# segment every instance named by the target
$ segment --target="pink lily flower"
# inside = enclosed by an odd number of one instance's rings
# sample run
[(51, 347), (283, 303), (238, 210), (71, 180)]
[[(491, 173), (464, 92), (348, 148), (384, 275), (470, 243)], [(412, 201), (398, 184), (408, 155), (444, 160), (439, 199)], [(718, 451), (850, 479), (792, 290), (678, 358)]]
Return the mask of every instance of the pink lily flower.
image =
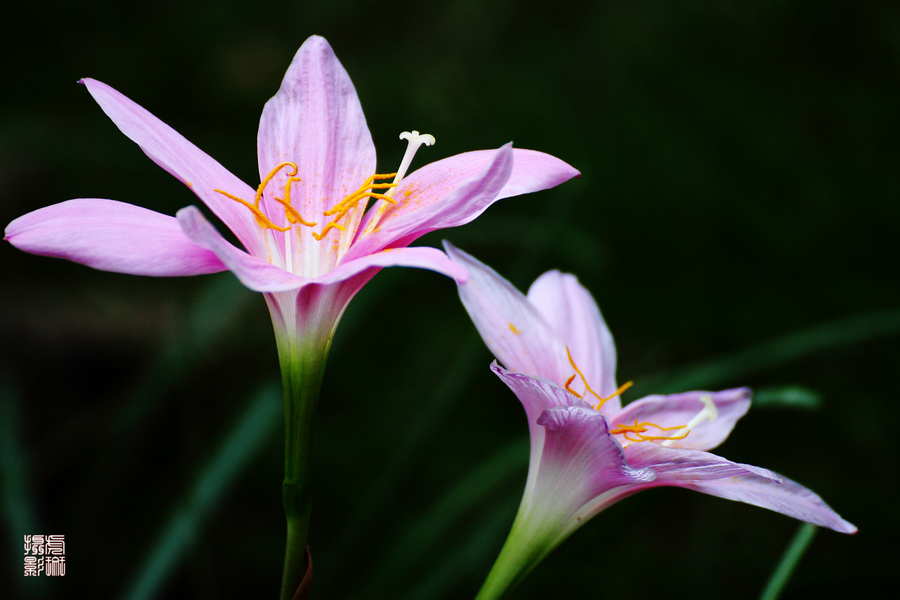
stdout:
[(819, 496), (799, 484), (763, 468), (737, 463), (708, 452), (723, 442), (750, 405), (750, 389), (742, 388), (714, 392), (698, 391), (669, 395), (651, 395), (622, 407), (619, 396), (630, 384), (618, 387), (615, 380), (616, 352), (612, 337), (593, 298), (573, 275), (550, 271), (536, 279), (525, 296), (489, 267), (445, 242), (449, 258), (468, 270), (470, 278), (458, 287), (461, 300), (489, 349), (506, 368), (493, 363), (492, 368), (524, 405), (530, 431), (531, 455), (525, 491), (513, 529), (478, 599), (497, 598), (587, 520), (614, 503), (642, 490), (658, 486), (677, 486), (774, 510), (792, 517), (844, 533), (855, 533), (857, 528), (840, 517)]
[(7, 226), (4, 239), (26, 252), (63, 258), (103, 270), (150, 276), (184, 276), (230, 270), (250, 289), (265, 293), (277, 332), (328, 339), (350, 298), (383, 266), (406, 266), (430, 269), (462, 281), (467, 274), (436, 248), (406, 247), (418, 237), (433, 230), (466, 224), (498, 199), (548, 188), (577, 175), (577, 170), (550, 155), (505, 145), (497, 150), (470, 152), (440, 160), (405, 176), (417, 147), (435, 142), (433, 137), (415, 132), (400, 135), (409, 141), (408, 151), (396, 173), (377, 174), (375, 149), (355, 89), (326, 40), (314, 35), (299, 49), (277, 94), (265, 105), (258, 133), (259, 187), (251, 188), (156, 117), (109, 86), (90, 78), (81, 81), (113, 122), (155, 162), (189, 187), (235, 235), (245, 249), (233, 247), (193, 205), (180, 210), (175, 218), (129, 204), (105, 199), (77, 199), (39, 209), (15, 220)]

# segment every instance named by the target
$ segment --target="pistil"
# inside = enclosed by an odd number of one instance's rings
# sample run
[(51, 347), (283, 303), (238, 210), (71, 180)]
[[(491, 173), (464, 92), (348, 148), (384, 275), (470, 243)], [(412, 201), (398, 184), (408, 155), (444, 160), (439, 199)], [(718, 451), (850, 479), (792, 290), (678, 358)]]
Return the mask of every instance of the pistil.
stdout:
[[(398, 138), (408, 140), (408, 146), (397, 173), (393, 182), (396, 186), (405, 175), (418, 149), (421, 145), (432, 146), (436, 141), (432, 135), (428, 134), (420, 134), (418, 131), (414, 130), (410, 132), (402, 132)], [(393, 195), (390, 191), (387, 195)]]
[(406, 174), (419, 147), (423, 145), (430, 146), (436, 142), (435, 138), (429, 134), (420, 134), (417, 130), (409, 132), (402, 132), (398, 138), (408, 140), (408, 146), (397, 172), (394, 176), (391, 188), (384, 195), (383, 202), (379, 202), (370, 210), (374, 211), (363, 232), (367, 234), (374, 230), (390, 206), (397, 203), (391, 199), (394, 191)]

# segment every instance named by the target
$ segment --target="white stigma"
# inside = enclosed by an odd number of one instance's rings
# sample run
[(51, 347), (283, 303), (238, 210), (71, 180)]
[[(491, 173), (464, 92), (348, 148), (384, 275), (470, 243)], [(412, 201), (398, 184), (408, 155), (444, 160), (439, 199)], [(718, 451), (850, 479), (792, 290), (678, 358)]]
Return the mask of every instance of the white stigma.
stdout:
[[(412, 132), (402, 132), (398, 138), (408, 140), (408, 147), (393, 182), (394, 184), (398, 184), (406, 174), (417, 151), (421, 145), (431, 146), (436, 142), (435, 138), (429, 134), (421, 134), (414, 129)], [(387, 191), (387, 196), (392, 196), (396, 186)]]
[[(710, 395), (704, 393), (700, 398), (704, 405), (702, 409), (683, 427), (683, 431), (690, 431), (704, 421), (713, 422), (718, 416), (718, 410)], [(660, 443), (664, 446), (671, 446), (675, 440), (670, 440)]]

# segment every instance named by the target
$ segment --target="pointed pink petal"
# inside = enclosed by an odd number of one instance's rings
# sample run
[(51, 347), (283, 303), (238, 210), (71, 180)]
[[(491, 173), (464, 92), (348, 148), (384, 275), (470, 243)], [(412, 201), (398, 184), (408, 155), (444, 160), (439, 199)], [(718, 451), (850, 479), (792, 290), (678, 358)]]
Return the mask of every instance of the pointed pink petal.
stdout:
[[(390, 222), (415, 215), (416, 219), (425, 223), (439, 214), (446, 220), (446, 224), (431, 225), (432, 228), (452, 227), (466, 223), (474, 219), (492, 203), (501, 199), (551, 188), (577, 175), (578, 171), (562, 161), (550, 155), (532, 150), (516, 149), (509, 143), (497, 150), (474, 151), (453, 156), (428, 164), (405, 177), (397, 188), (394, 197), (398, 204), (387, 211), (378, 227), (383, 230)], [(506, 169), (506, 161), (512, 161), (512, 171), (496, 191), (492, 190), (491, 197), (479, 197), (477, 201), (462, 198), (458, 192), (459, 188), (476, 179), (480, 179), (499, 160), (503, 161), (502, 168)], [(461, 206), (441, 206), (455, 204)]]
[(238, 278), (249, 289), (261, 292), (278, 292), (296, 289), (308, 284), (310, 280), (297, 276), (234, 247), (207, 221), (196, 207), (190, 206), (178, 211), (176, 215), (179, 224), (184, 233), (197, 244), (213, 252)]
[[(673, 427), (687, 425), (706, 406), (700, 398), (707, 396), (712, 399), (718, 412), (717, 417), (711, 422), (705, 419), (693, 427), (685, 439), (668, 442), (671, 448), (688, 448), (698, 450), (708, 450), (716, 447), (726, 439), (737, 422), (749, 410), (751, 393), (748, 388), (737, 388), (716, 392), (695, 391), (669, 395), (652, 395), (628, 404), (622, 411), (609, 420), (613, 429), (620, 424), (632, 425), (635, 420), (652, 423), (661, 427)], [(658, 432), (654, 430), (647, 435), (681, 436), (685, 430), (678, 430)]]
[(666, 447), (654, 442), (642, 442), (628, 445), (625, 449), (625, 454), (631, 466), (652, 468), (660, 475), (656, 483), (672, 485), (680, 485), (701, 481), (741, 476), (751, 473), (757, 477), (771, 480), (779, 484), (783, 479), (767, 469), (732, 462), (719, 456), (703, 451)]
[(524, 295), (494, 271), (473, 257), (445, 242), (445, 248), (450, 259), (465, 268), (469, 274), (469, 280), (457, 289), (463, 304), (484, 341), (495, 357), (507, 368), (514, 371), (547, 379), (562, 386), (573, 371), (566, 358), (565, 345), (553, 329)]
[(577, 407), (590, 408), (588, 404), (567, 392), (557, 384), (548, 380), (505, 369), (494, 362), (491, 367), (492, 371), (512, 390), (524, 407), (532, 434), (536, 431), (541, 432), (542, 428), (537, 426), (538, 419), (543, 412), (549, 408), (573, 406)]
[(526, 486), (527, 495), (535, 484), (536, 478), (540, 469), (546, 433), (546, 428), (538, 424), (539, 419), (546, 409), (570, 406), (588, 408), (587, 404), (567, 392), (556, 384), (545, 379), (511, 371), (500, 367), (495, 361), (491, 366), (492, 371), (511, 389), (525, 409), (530, 435), (530, 461), (528, 479)]
[[(607, 397), (616, 392), (617, 386), (615, 381), (616, 351), (612, 336), (593, 298), (574, 275), (561, 273), (554, 270), (541, 275), (530, 287), (527, 297), (559, 335), (571, 353), (574, 361), (586, 377), (592, 389), (603, 397)], [(604, 403), (600, 412), (606, 416), (614, 414), (621, 409), (620, 399), (617, 395)], [(574, 381), (572, 387), (584, 394), (585, 386), (579, 381)]]
[(672, 485), (765, 508), (805, 521), (844, 533), (856, 533), (856, 527), (843, 519), (812, 491), (790, 480), (765, 469), (733, 462), (706, 452), (663, 447), (657, 444), (646, 442), (629, 445), (624, 451), (631, 466), (652, 468), (659, 475), (653, 485)]
[[(357, 94), (347, 73), (324, 38), (313, 36), (305, 41), (295, 56), (276, 95), (266, 104), (261, 118), (258, 139), (259, 168), (262, 181), (278, 163), (289, 161), (296, 164), (301, 181), (292, 187), (292, 204), (306, 220), (318, 223), (317, 232), (329, 219), (321, 214), (354, 192), (375, 172), (376, 160), (375, 150)], [(323, 261), (322, 265), (302, 272), (324, 272), (335, 265), (338, 255), (333, 249), (330, 237), (328, 241), (316, 246), (301, 259)], [(356, 210), (351, 211), (350, 223), (343, 221), (349, 233), (348, 243), (367, 204), (364, 198)], [(267, 199), (283, 188), (287, 176), (283, 169), (266, 190)], [(269, 213), (273, 218), (280, 213), (278, 224), (282, 224), (284, 211), (279, 204), (271, 203)], [(340, 235), (336, 230), (332, 230), (331, 236)]]
[(534, 489), (535, 498), (545, 496), (557, 510), (563, 505), (566, 511), (573, 515), (584, 506), (592, 503), (600, 496), (622, 486), (645, 485), (656, 480), (656, 472), (647, 468), (634, 468), (626, 459), (621, 447), (608, 432), (608, 426), (604, 417), (594, 409), (584, 406), (566, 406), (547, 409), (538, 418), (537, 424), (545, 428), (546, 434), (540, 466)]
[[(550, 188), (578, 174), (575, 169), (555, 157), (531, 150), (513, 150), (510, 143), (495, 151), (480, 151), (461, 154), (426, 165), (403, 179), (393, 197), (398, 203), (385, 213), (375, 230), (357, 240), (350, 252), (369, 252), (380, 247), (407, 245), (420, 236), (434, 230), (462, 225), (475, 219), (489, 206), (500, 199)], [(371, 215), (367, 215), (361, 226), (363, 230)]]
[(181, 231), (175, 218), (129, 204), (106, 199), (75, 199), (36, 210), (14, 220), (6, 228), (5, 239), (20, 249), (34, 254), (63, 258), (102, 270), (148, 276), (174, 276), (193, 275), (223, 271), (227, 268), (212, 252), (195, 244)]
[(212, 190), (219, 189), (249, 201), (253, 200), (255, 191), (178, 133), (146, 110), (109, 86), (93, 79), (83, 79), (82, 82), (103, 110), (123, 133), (133, 141), (157, 164), (185, 184), (232, 230), (243, 245), (252, 253), (258, 254), (263, 248), (261, 232), (251, 212), (236, 202)]
[(452, 261), (442, 252), (436, 248), (426, 247), (387, 249), (361, 258), (345, 262), (325, 275), (315, 278), (314, 282), (323, 284), (340, 282), (368, 269), (395, 266), (401, 266), (428, 269), (445, 275), (452, 278), (458, 283), (464, 283), (468, 277), (468, 273), (463, 267)]

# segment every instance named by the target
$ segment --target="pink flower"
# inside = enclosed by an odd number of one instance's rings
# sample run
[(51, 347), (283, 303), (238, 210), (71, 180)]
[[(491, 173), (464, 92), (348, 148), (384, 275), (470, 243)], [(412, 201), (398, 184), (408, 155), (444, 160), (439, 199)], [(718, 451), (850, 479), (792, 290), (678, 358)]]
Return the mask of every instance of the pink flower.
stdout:
[(553, 270), (537, 278), (525, 296), (493, 270), (445, 242), (449, 258), (468, 270), (470, 278), (458, 287), (461, 299), (487, 346), (505, 367), (491, 367), (523, 403), (530, 428), (531, 454), (525, 493), (511, 534), (479, 598), (493, 598), (513, 584), (583, 523), (610, 505), (641, 490), (659, 486), (676, 486), (759, 506), (844, 533), (855, 533), (857, 528), (840, 517), (813, 492), (788, 479), (762, 468), (733, 462), (708, 452), (723, 442), (750, 405), (750, 390), (743, 388), (714, 392), (697, 391), (671, 395), (651, 395), (622, 407), (618, 396), (629, 384), (618, 388), (615, 380), (616, 350), (610, 333), (593, 298), (574, 276)]
[(495, 151), (471, 152), (440, 160), (404, 176), (417, 146), (434, 143), (433, 137), (412, 132), (400, 136), (409, 140), (409, 150), (397, 173), (377, 174), (375, 150), (355, 89), (326, 40), (313, 36), (306, 41), (296, 55), (277, 94), (266, 104), (260, 123), (257, 146), (261, 184), (251, 188), (157, 118), (109, 86), (89, 78), (81, 81), (113, 122), (155, 162), (188, 186), (235, 235), (245, 249), (234, 247), (191, 205), (173, 217), (110, 199), (78, 199), (39, 209), (15, 220), (6, 228), (5, 239), (26, 252), (64, 258), (103, 270), (151, 276), (182, 276), (230, 270), (249, 288), (266, 294), (277, 331), (329, 338), (349, 299), (383, 266), (423, 267), (464, 281), (466, 272), (435, 248), (406, 246), (425, 233), (470, 222), (497, 199), (552, 187), (578, 174), (576, 170), (556, 158), (534, 151), (513, 149), (509, 143)]

